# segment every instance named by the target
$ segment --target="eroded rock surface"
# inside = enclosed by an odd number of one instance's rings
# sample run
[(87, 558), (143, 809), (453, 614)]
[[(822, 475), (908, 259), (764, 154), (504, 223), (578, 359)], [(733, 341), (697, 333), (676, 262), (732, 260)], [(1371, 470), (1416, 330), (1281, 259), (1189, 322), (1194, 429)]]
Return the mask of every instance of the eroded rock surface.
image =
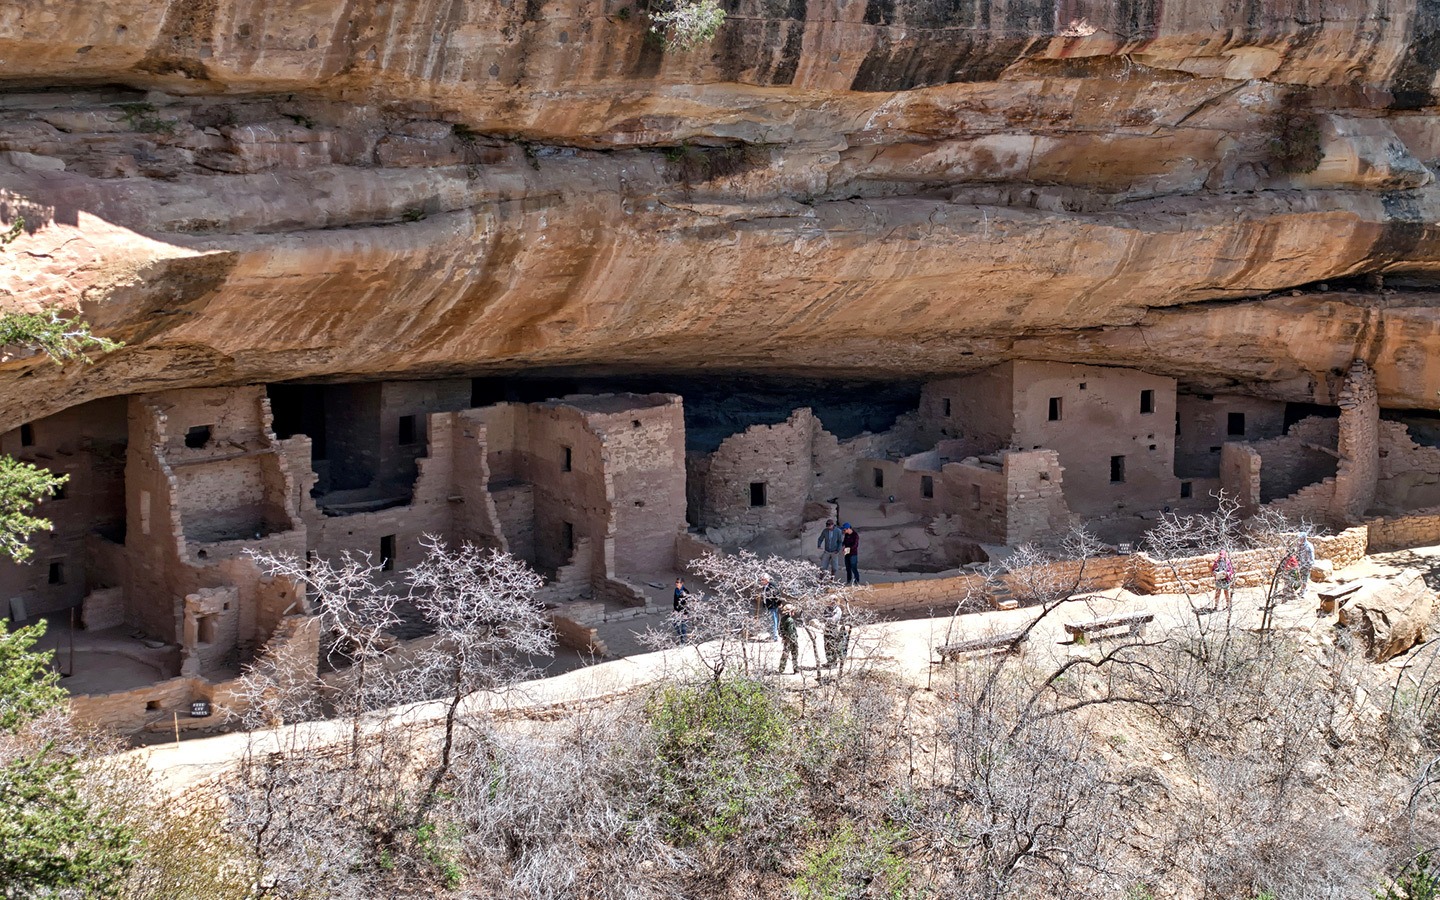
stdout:
[(447, 3), (397, 0), (368, 4), (13, 0), (0, 14), (0, 215), (26, 228), (0, 255), (0, 305), (76, 307), (128, 347), (81, 371), (21, 358), (0, 367), (0, 424), (20, 422), (93, 397), (166, 387), (300, 378), (435, 375), (540, 369), (730, 371), (910, 377), (962, 372), (1017, 357), (1145, 367), (1203, 389), (1236, 387), (1283, 399), (1331, 402), (1352, 358), (1371, 363), (1384, 406), (1433, 408), (1440, 386), (1435, 283), (1440, 254), (1436, 70), (1429, 42), (1440, 23), (1428, 2), (1361, 2), (1220, 7), (1197, 0), (1162, 4), (977, 0), (958, 4), (897, 0), (781, 3), (733, 0), (716, 41), (682, 54), (647, 39), (644, 9), (616, 0)]

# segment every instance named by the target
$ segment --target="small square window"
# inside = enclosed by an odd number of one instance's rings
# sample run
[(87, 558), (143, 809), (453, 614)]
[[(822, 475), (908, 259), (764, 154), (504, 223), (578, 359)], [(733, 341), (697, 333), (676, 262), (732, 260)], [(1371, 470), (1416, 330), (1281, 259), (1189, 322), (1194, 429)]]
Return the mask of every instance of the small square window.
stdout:
[(416, 415), (405, 415), (399, 417), (398, 426), (397, 441), (399, 445), (410, 445), (416, 443)]
[(1125, 480), (1125, 465), (1126, 457), (1123, 455), (1110, 456), (1110, 481), (1113, 483), (1123, 483)]
[(1140, 414), (1152, 414), (1154, 411), (1155, 394), (1154, 390), (1147, 389), (1140, 392)]
[(763, 482), (753, 482), (749, 484), (750, 492), (750, 507), (763, 507), (767, 505), (767, 485)]
[(48, 583), (52, 585), (62, 585), (66, 583), (65, 578), (65, 573), (63, 560), (50, 560), (48, 568)]
[(34, 445), (34, 433), (32, 424), (27, 423), (20, 426), (20, 441), (22, 446), (26, 447)]
[(67, 489), (68, 481), (56, 485), (50, 499), (56, 501), (68, 499)]
[(878, 489), (884, 487), (884, 474), (883, 469), (876, 467), (872, 469), (873, 477), (873, 486)]
[(950, 398), (944, 398), (942, 402), (943, 404), (943, 416), (949, 418), (952, 414), (952, 402)]
[(1191, 498), (1193, 493), (1193, 483), (1189, 481), (1182, 481), (1180, 485), (1180, 497), (1183, 499)]
[(1157, 450), (1157, 444), (1149, 444), (1148, 446), (1148, 450), (1153, 451)]
[(396, 545), (396, 535), (381, 536), (380, 543), (381, 571), (393, 571), (395, 567)]
[(1062, 413), (1063, 399), (1060, 397), (1053, 397), (1049, 399), (1048, 408), (1048, 421), (1058, 421), (1062, 419)]
[(1240, 413), (1232, 412), (1227, 414), (1227, 435), (1243, 437), (1246, 431), (1245, 413)]
[(1217, 445), (1209, 447), (1209, 452), (1217, 454), (1221, 452), (1221, 446)]
[(567, 446), (562, 446), (563, 453), (562, 464), (562, 472), (568, 472), (572, 471), (573, 457), (573, 452), (571, 447)]
[(925, 475), (921, 477), (921, 491), (923, 499), (933, 499), (934, 495), (934, 485), (933, 476)]
[(187, 431), (184, 441), (185, 447), (193, 449), (204, 448), (210, 442), (212, 435), (212, 425), (199, 425), (190, 427)]

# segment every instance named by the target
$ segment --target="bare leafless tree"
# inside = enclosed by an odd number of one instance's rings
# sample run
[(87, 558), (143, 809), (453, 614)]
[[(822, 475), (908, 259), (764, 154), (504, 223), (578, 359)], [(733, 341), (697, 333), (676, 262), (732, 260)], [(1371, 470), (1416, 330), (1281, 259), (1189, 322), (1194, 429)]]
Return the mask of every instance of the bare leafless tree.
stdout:
[(419, 654), (419, 680), (437, 685), (448, 694), (442, 747), (426, 803), (430, 803), (450, 768), (458, 710), (463, 699), (477, 691), (494, 689), (516, 681), (533, 671), (530, 658), (552, 653), (555, 638), (549, 620), (534, 596), (544, 582), (527, 564), (509, 554), (468, 544), (451, 551), (440, 538), (427, 535), (420, 541), (426, 552), (424, 560), (406, 572), (411, 601), (435, 630), (435, 639)]

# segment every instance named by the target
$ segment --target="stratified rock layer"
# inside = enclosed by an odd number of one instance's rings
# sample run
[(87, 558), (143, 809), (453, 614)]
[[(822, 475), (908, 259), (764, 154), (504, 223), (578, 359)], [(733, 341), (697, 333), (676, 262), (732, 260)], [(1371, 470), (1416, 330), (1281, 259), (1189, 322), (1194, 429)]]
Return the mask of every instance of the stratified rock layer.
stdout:
[[(1269, 4), (855, 0), (727, 3), (728, 20), (713, 43), (681, 54), (648, 37), (645, 10), (614, 0), (312, 2), (13, 0), (0, 11), (0, 215), (26, 228), (0, 255), (0, 303), (7, 308), (74, 307), (128, 346), (89, 367), (60, 369), (30, 357), (0, 365), (0, 426), (104, 394), (224, 382), (566, 369), (597, 371), (760, 371), (811, 375), (917, 377), (963, 371), (1017, 357), (1131, 365), (1174, 375), (1191, 385), (1331, 403), (1352, 358), (1371, 364), (1384, 406), (1434, 407), (1440, 390), (1435, 282), (1440, 263), (1436, 33), (1440, 15), (1430, 2)], [(1363, 274), (1328, 291), (1289, 289)]]

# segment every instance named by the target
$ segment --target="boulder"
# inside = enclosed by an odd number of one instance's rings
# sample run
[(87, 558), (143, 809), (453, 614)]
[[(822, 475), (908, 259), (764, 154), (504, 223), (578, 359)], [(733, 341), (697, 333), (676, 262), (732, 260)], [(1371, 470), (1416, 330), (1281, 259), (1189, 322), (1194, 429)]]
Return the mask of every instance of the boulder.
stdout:
[(1383, 662), (1405, 652), (1424, 639), (1426, 626), (1434, 608), (1434, 595), (1416, 570), (1407, 569), (1390, 579), (1364, 579), (1364, 583), (1339, 613), (1338, 626), (1349, 629), (1365, 644), (1368, 657), (1377, 662)]
[(1314, 582), (1324, 582), (1330, 580), (1334, 572), (1334, 563), (1330, 560), (1326, 559), (1324, 560), (1316, 560), (1312, 566), (1310, 574), (1310, 580)]

